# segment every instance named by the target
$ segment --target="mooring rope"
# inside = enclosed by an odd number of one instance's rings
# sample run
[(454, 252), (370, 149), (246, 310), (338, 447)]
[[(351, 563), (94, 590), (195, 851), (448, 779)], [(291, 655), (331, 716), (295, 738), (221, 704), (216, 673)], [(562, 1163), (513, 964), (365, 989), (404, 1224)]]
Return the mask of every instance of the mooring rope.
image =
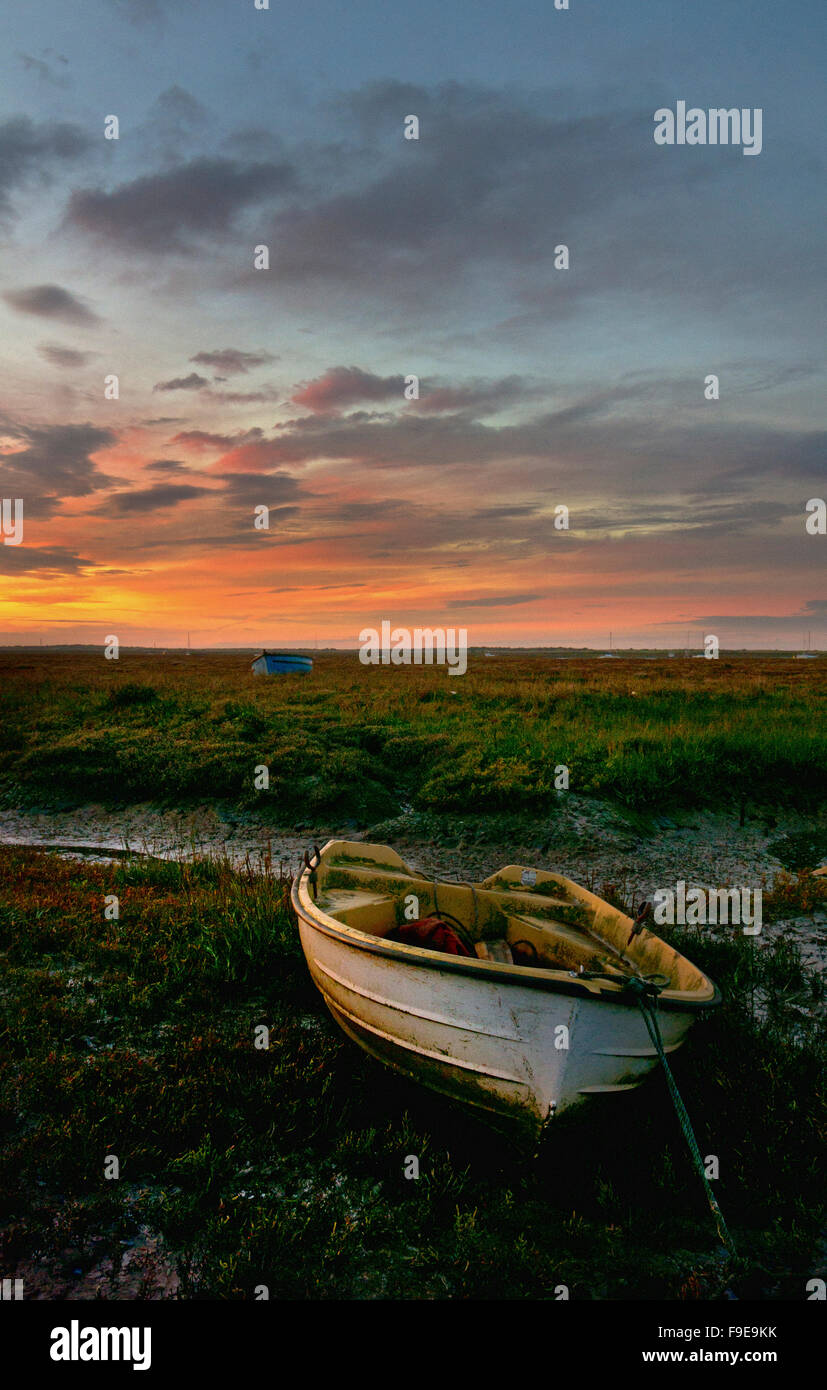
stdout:
[(651, 985), (644, 981), (631, 979), (626, 987), (636, 995), (649, 1034), (663, 1067), (669, 1091), (685, 1138), (695, 1166), (704, 1188), (722, 1245), (732, 1257), (736, 1255), (735, 1245), (730, 1235), (722, 1212), (710, 1185), (689, 1116), (676, 1084), (667, 1059), (657, 1016), (657, 996)]

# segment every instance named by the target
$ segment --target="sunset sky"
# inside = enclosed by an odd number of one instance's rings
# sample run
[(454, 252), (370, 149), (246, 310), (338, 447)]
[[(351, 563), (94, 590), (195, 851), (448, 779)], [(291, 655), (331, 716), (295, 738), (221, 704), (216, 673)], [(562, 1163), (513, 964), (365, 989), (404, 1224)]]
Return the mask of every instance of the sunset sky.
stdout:
[[(576, 1), (559, 13), (551, 0), (279, 1), (259, 12), (251, 0), (41, 0), (0, 14), (0, 236), (0, 498), (24, 499), (24, 543), (0, 546), (0, 643), (71, 642), (183, 645), (355, 645), (364, 625), (466, 626), (471, 644), (550, 645), (676, 646), (713, 631), (725, 647), (791, 647), (827, 645), (826, 538), (804, 532), (806, 500), (825, 495), (825, 11), (808, 0)], [(682, 100), (690, 106), (763, 108), (763, 152), (750, 158), (738, 147), (657, 147), (653, 112)], [(270, 507), (270, 531), (253, 529), (254, 507)], [(704, 379), (719, 375), (721, 400), (704, 400)], [(253, 269), (254, 247), (269, 246), (270, 270)], [(118, 375), (119, 399), (104, 399), (104, 377)], [(404, 379), (420, 377), (420, 399), (405, 400)], [(554, 529), (557, 505), (569, 507), (570, 530)], [(556, 245), (569, 246), (570, 269), (555, 269)], [(403, 138), (409, 114), (420, 119), (419, 141)], [(108, 115), (119, 117), (119, 140), (103, 138)]]

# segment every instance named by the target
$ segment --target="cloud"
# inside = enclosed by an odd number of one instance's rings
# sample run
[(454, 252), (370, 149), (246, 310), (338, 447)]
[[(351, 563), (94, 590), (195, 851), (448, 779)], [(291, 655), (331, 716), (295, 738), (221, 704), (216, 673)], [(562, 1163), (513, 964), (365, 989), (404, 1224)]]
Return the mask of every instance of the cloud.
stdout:
[(9, 431), (24, 447), (16, 452), (0, 456), (0, 496), (23, 497), (26, 516), (51, 516), (58, 508), (64, 498), (84, 497), (117, 484), (120, 480), (100, 472), (92, 455), (117, 443), (117, 435), (111, 430), (87, 423), (43, 426), (10, 426)]
[(263, 430), (257, 426), (248, 430), (232, 435), (197, 430), (183, 431), (176, 434), (172, 441), (173, 444), (181, 444), (199, 454), (208, 450), (230, 450), (254, 441), (263, 439)]
[[(547, 495), (550, 484), (581, 496), (590, 490), (607, 500), (602, 513), (608, 522), (611, 498), (646, 498), (644, 514), (636, 503), (624, 513), (633, 528), (649, 510), (649, 496), (678, 497), (687, 527), (714, 520), (725, 526), (727, 515), (703, 516), (703, 503), (729, 499), (733, 524), (753, 518), (751, 485), (765, 474), (769, 480), (806, 487), (823, 471), (825, 432), (724, 419), (698, 404), (697, 380), (645, 378), (610, 387), (600, 387), (514, 422), (492, 423), (473, 418), (476, 410), (423, 412), (403, 406), (397, 413), (313, 414), (281, 422), (270, 439), (259, 429), (232, 436), (189, 430), (175, 436), (172, 446), (221, 452), (213, 469), (246, 472), (323, 462), (332, 467), (339, 462), (385, 470), (443, 468), (485, 470), (493, 480), (499, 471), (502, 486), (519, 469), (522, 505)], [(325, 408), (363, 387), (361, 377), (384, 386), (388, 379), (348, 368), (346, 378), (333, 370), (297, 391)], [(502, 382), (490, 386), (444, 388), (446, 395), (496, 399)], [(501, 399), (518, 398), (520, 383), (501, 393)], [(772, 506), (764, 497), (764, 517)], [(569, 501), (562, 491), (556, 500)]]
[(149, 462), (145, 464), (145, 470), (169, 473), (188, 473), (192, 471), (188, 466), (179, 460), (171, 459), (157, 459)]
[(223, 494), (231, 504), (253, 508), (258, 505), (266, 505), (271, 508), (275, 505), (302, 499), (308, 496), (299, 483), (293, 476), (283, 472), (267, 473), (224, 472), (210, 475), (217, 477), (223, 485)]
[[(705, 615), (685, 620), (712, 628), (717, 627), (721, 629), (734, 625), (757, 625), (775, 627), (782, 630), (791, 629), (795, 632), (802, 632), (802, 624), (811, 621), (822, 621), (827, 615), (827, 599), (807, 600), (798, 612), (779, 614), (743, 614), (745, 613)], [(664, 622), (656, 626), (667, 626)]]
[(176, 83), (161, 93), (153, 105), (140, 133), (145, 143), (167, 162), (178, 162), (183, 144), (204, 130), (210, 120), (210, 112), (190, 93)]
[(65, 369), (79, 368), (84, 366), (97, 354), (82, 351), (55, 344), (40, 344), (37, 349), (43, 357), (53, 365)]
[(200, 376), (196, 373), (192, 373), (185, 377), (174, 378), (165, 382), (159, 382), (154, 385), (153, 390), (158, 391), (198, 390), (210, 384), (208, 378)]
[[(25, 70), (33, 73), (42, 80), (63, 88), (69, 85), (69, 80), (66, 74), (55, 70), (47, 61), (22, 52), (17, 55)], [(69, 62), (58, 54), (58, 61), (65, 65)]]
[(73, 551), (61, 546), (32, 548), (24, 544), (19, 546), (0, 545), (0, 572), (18, 575), (30, 573), (47, 577), (51, 575), (74, 574), (97, 568), (96, 562), (82, 557)]
[(200, 352), (191, 357), (190, 361), (198, 365), (208, 367), (227, 376), (246, 373), (259, 366), (271, 363), (278, 359), (272, 354), (264, 351), (252, 352), (229, 348)]
[[(116, 493), (95, 509), (95, 515), (134, 515), (166, 510), (203, 497), (213, 496), (218, 511), (226, 515), (228, 508), (242, 508), (251, 511), (256, 505), (267, 505), (271, 510), (271, 519), (278, 514), (283, 520), (298, 513), (298, 507), (282, 505), (288, 502), (293, 503), (307, 495), (293, 477), (284, 473), (265, 474), (253, 473), (210, 473), (209, 478), (220, 486), (206, 486), (193, 482), (163, 481), (146, 488), (140, 488)], [(146, 470), (171, 474), (189, 473), (196, 478), (180, 461), (160, 459), (146, 464)]]
[[(311, 591), (342, 591), (346, 593), (352, 590), (368, 587), (366, 583), (349, 580), (343, 583), (333, 584), (308, 584), (300, 586), (284, 586), (268, 588), (267, 592), (274, 593), (281, 593)], [(240, 593), (232, 596), (237, 597), (247, 596)]]
[(472, 514), (479, 519), (493, 520), (497, 522), (514, 519), (521, 519), (536, 515), (540, 506), (536, 503), (521, 504), (499, 505), (475, 509)]
[[(339, 159), (335, 169), (308, 167), (302, 187), (288, 205), (275, 211), (270, 231), (262, 237), (273, 249), (266, 290), (313, 282), (395, 298), (396, 307), (407, 316), (413, 305), (460, 290), (482, 274), (491, 285), (491, 267), (498, 264), (536, 282), (536, 269), (553, 279), (552, 253), (556, 241), (574, 241), (583, 252), (583, 231), (593, 219), (598, 190), (604, 225), (634, 186), (639, 196), (679, 188), (682, 172), (652, 160), (650, 131), (640, 111), (577, 112), (563, 106), (555, 92), (535, 93), (530, 101), (505, 92), (453, 81), (431, 89), (389, 81), (368, 85), (341, 98), (333, 113), (344, 124), (360, 124), (362, 141), (350, 162)], [(401, 138), (404, 113), (417, 112), (422, 124), (422, 139), (412, 143)]]
[(513, 375), (503, 379), (487, 382), (480, 382), (452, 387), (431, 386), (426, 382), (420, 385), (420, 398), (411, 404), (417, 409), (425, 413), (450, 412), (466, 412), (474, 416), (491, 414), (505, 407), (525, 400), (537, 392), (523, 378)]
[(10, 195), (12, 191), (36, 179), (47, 179), (54, 165), (75, 159), (89, 149), (92, 143), (89, 135), (79, 127), (60, 122), (36, 124), (28, 117), (18, 116), (0, 122), (0, 219), (7, 220), (13, 211)]
[(513, 595), (451, 600), (444, 605), (447, 610), (472, 608), (488, 608), (511, 607), (533, 602), (543, 598), (544, 594), (534, 593), (523, 593)]
[(462, 411), (474, 416), (489, 414), (536, 394), (538, 388), (516, 375), (494, 381), (480, 380), (467, 384), (443, 385), (423, 379), (419, 382), (420, 398), (408, 401), (404, 394), (406, 381), (403, 375), (379, 376), (356, 367), (335, 366), (330, 368), (322, 375), (295, 388), (290, 398), (291, 403), (321, 415), (337, 413), (352, 405), (363, 403), (396, 403), (405, 408), (431, 414)]
[(228, 404), (273, 403), (282, 400), (282, 394), (274, 387), (265, 386), (256, 390), (247, 392), (231, 391), (224, 391), (212, 389), (206, 392), (207, 397), (212, 400), (222, 401)]
[[(817, 300), (811, 286), (822, 281), (820, 221), (814, 209), (817, 181), (776, 166), (769, 148), (760, 161), (733, 161), (730, 149), (696, 148), (691, 161), (659, 158), (652, 141), (651, 103), (639, 94), (633, 107), (553, 88), (525, 93), (457, 81), (429, 86), (386, 81), (370, 83), (321, 106), (305, 129), (328, 129), (326, 136), (289, 138), (255, 163), (245, 162), (244, 149), (162, 167), (117, 187), (76, 190), (69, 203), (68, 220), (116, 249), (178, 254), (203, 235), (212, 242), (241, 225), (251, 247), (266, 241), (272, 254), (268, 274), (254, 272), (251, 255), (228, 274), (229, 284), (307, 311), (335, 294), (343, 309), (380, 305), (386, 329), (433, 318), (434, 304), (474, 303), (475, 324), (460, 323), (468, 341), (484, 321), (503, 340), (561, 323), (600, 299), (615, 320), (620, 299), (664, 323), (677, 299), (704, 314), (710, 311), (753, 320), (793, 302), (809, 338), (813, 334)], [(728, 232), (704, 249), (703, 273), (689, 277), (674, 271), (698, 257), (694, 210), (702, 204), (711, 222), (726, 216)], [(198, 108), (190, 94), (176, 85), (158, 99), (162, 113), (200, 130)], [(422, 139), (404, 141), (401, 120), (408, 111), (421, 116)], [(572, 251), (569, 271), (555, 269), (554, 249), (561, 242)], [(790, 228), (782, 219), (789, 194), (802, 211)], [(767, 278), (780, 237), (788, 252)], [(436, 394), (416, 407), (423, 411), (443, 409)]]
[(115, 494), (96, 510), (98, 514), (114, 514), (125, 515), (151, 512), (175, 506), (182, 502), (210, 494), (214, 489), (189, 484), (167, 483), (160, 483), (146, 489), (140, 489)]
[(403, 400), (405, 382), (402, 376), (381, 377), (352, 366), (330, 368), (324, 375), (298, 387), (290, 398), (292, 403), (308, 409), (316, 413), (327, 413), (337, 411), (351, 404), (362, 402), (382, 402), (394, 399)]
[(127, 19), (136, 25), (155, 24), (160, 23), (163, 14), (163, 10), (159, 0), (115, 0), (116, 4)]
[(14, 291), (5, 291), (1, 297), (16, 311), (35, 316), (52, 318), (79, 325), (86, 325), (99, 322), (98, 316), (89, 309), (81, 299), (59, 285), (51, 284), (41, 284)]
[[(742, 313), (758, 318), (758, 309), (779, 313), (779, 294), (797, 303), (811, 337), (816, 317), (811, 285), (824, 281), (816, 177), (806, 181), (773, 163), (779, 154), (766, 149), (760, 170), (739, 168), (730, 149), (698, 147), (691, 162), (656, 157), (646, 83), (627, 106), (566, 90), (540, 89), (525, 94), (457, 81), (429, 87), (390, 81), (368, 84), (321, 109), (334, 129), (327, 141), (288, 146), (286, 157), (302, 172), (289, 200), (266, 200), (256, 223), (256, 239), (270, 246), (270, 272), (263, 276), (247, 266), (233, 278), (257, 296), (271, 295), (305, 313), (334, 292), (338, 305), (380, 306), (386, 330), (432, 318), (435, 305), (473, 303), (477, 323), (493, 312), (492, 331), (512, 337), (570, 319), (599, 299), (615, 317), (620, 298), (667, 324), (675, 299), (701, 313), (728, 314), (743, 333)], [(710, 219), (726, 218), (728, 231), (705, 248), (703, 273), (689, 277), (675, 271), (697, 257), (696, 209), (702, 205)], [(780, 237), (794, 242), (771, 281), (765, 274)], [(420, 115), (421, 140), (404, 141), (401, 122), (408, 111)], [(570, 270), (557, 270), (553, 252), (559, 243), (571, 250)], [(790, 197), (801, 211), (791, 231), (782, 214)]]
[(93, 189), (78, 190), (71, 195), (66, 215), (67, 222), (113, 245), (153, 252), (187, 250), (192, 239), (229, 232), (239, 211), (290, 190), (296, 182), (293, 167), (286, 163), (247, 163), (219, 157), (201, 157), (164, 172), (142, 176), (109, 192)]

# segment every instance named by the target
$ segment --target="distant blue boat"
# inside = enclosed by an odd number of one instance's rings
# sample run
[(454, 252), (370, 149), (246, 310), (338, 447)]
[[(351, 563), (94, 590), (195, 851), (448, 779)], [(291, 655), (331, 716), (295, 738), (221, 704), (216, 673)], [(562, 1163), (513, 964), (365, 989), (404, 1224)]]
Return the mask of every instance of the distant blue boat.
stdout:
[(252, 663), (252, 671), (256, 674), (280, 674), (299, 673), (303, 674), (312, 671), (313, 663), (311, 658), (296, 653), (274, 652), (263, 651)]

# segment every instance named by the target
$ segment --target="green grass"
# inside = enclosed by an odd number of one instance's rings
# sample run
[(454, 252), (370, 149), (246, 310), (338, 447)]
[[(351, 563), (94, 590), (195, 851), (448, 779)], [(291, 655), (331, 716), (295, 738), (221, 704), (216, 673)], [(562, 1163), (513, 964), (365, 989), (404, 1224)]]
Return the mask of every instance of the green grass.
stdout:
[[(392, 816), (406, 803), (421, 812), (492, 814), (507, 811), (546, 815), (556, 806), (555, 767), (568, 766), (571, 790), (608, 799), (631, 811), (740, 802), (810, 807), (823, 800), (827, 777), (827, 722), (824, 713), (827, 664), (771, 660), (564, 662), (535, 657), (473, 658), (467, 675), (456, 678), (437, 668), (362, 667), (354, 655), (321, 655), (309, 677), (254, 678), (242, 654), (195, 654), (191, 659), (123, 655), (117, 663), (92, 654), (47, 654), (4, 658), (0, 690), (0, 804), (56, 806), (95, 800), (107, 803), (224, 801), (287, 825), (357, 820), (361, 825)], [(269, 767), (269, 790), (254, 789), (254, 769)]]
[[(458, 1109), (380, 1068), (340, 1035), (310, 985), (281, 876), (235, 873), (225, 863), (85, 865), (0, 847), (0, 1266), (7, 1277), (27, 1262), (84, 1269), (148, 1229), (161, 1235), (174, 1257), (187, 1298), (250, 1298), (260, 1283), (276, 1298), (553, 1298), (560, 1283), (581, 1299), (713, 1298), (729, 1287), (740, 1296), (802, 1298), (826, 1212), (822, 1173), (827, 1124), (824, 1085), (827, 1040), (811, 1009), (820, 989), (788, 943), (760, 947), (740, 936), (716, 945), (696, 931), (670, 936), (722, 985), (727, 1001), (672, 1060), (704, 1154), (717, 1154), (722, 1174), (715, 1188), (740, 1254), (727, 1269), (660, 1075), (636, 1092), (596, 1100), (588, 1112), (558, 1123), (545, 1154), (534, 1163)], [(114, 1152), (121, 1162), (120, 1180), (104, 1180), (104, 1157)], [(104, 896), (115, 893), (121, 902), (118, 922), (104, 920)], [(402, 1176), (407, 1154), (420, 1158), (419, 1181)], [(270, 1027), (270, 1049), (253, 1047), (254, 1027)]]

